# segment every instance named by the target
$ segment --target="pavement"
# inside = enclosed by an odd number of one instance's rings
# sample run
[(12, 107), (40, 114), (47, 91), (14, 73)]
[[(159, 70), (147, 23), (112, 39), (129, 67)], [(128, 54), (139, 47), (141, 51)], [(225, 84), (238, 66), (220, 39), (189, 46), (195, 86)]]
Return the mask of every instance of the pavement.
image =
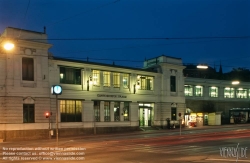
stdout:
[[(66, 141), (79, 139), (86, 138), (105, 137), (115, 136), (124, 135), (139, 135), (143, 134), (144, 135), (158, 133), (170, 133), (177, 134), (180, 132), (180, 128), (170, 129), (163, 128), (165, 129), (158, 128), (158, 130), (151, 130), (138, 131), (117, 133), (99, 134), (93, 134), (89, 135), (86, 134), (74, 136), (59, 136), (60, 142)], [(181, 131), (190, 131), (190, 133), (193, 131), (205, 130), (209, 131), (209, 129), (223, 129), (238, 128), (236, 127), (243, 128), (248, 128), (248, 126), (250, 130), (250, 125), (249, 123), (247, 124), (231, 124), (225, 125), (207, 126), (193, 127), (189, 128), (187, 127), (181, 128)], [(12, 143), (19, 142), (33, 142), (31, 141), (37, 142), (37, 139), (33, 139), (31, 140), (21, 140), (23, 141), (17, 140), (13, 140), (5, 142), (0, 142), (0, 144), (14, 142)], [(41, 140), (47, 141), (49, 140), (53, 142), (57, 139), (54, 137), (50, 138), (52, 139), (39, 139), (39, 141), (43, 141)], [(145, 127), (144, 128), (145, 130)]]

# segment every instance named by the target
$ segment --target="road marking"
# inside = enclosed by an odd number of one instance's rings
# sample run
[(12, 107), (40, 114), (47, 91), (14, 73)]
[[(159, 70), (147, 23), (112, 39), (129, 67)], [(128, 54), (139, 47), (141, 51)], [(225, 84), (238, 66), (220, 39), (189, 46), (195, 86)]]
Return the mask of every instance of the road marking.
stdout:
[[(234, 159), (207, 159), (205, 160), (212, 161), (229, 161), (233, 162), (237, 161)], [(238, 163), (239, 162), (250, 162), (250, 160), (237, 160)]]

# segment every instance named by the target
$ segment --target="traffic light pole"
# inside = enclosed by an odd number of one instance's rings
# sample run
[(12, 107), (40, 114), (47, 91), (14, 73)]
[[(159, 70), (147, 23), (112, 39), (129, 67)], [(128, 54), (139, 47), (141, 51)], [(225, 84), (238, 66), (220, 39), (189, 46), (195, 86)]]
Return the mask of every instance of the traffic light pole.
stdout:
[(58, 100), (57, 102), (58, 95), (56, 95), (56, 137), (57, 147), (58, 145)]

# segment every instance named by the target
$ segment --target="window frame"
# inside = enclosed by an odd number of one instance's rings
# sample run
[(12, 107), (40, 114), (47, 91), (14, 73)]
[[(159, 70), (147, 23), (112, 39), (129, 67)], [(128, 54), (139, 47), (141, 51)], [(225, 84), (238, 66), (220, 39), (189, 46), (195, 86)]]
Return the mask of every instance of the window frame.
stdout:
[[(203, 97), (203, 93), (204, 89), (203, 90), (204, 86), (196, 85), (198, 86), (194, 86), (194, 95), (197, 97)], [(200, 89), (201, 90), (197, 92), (197, 89), (200, 88)], [(199, 92), (201, 93), (199, 94), (198, 92)]]
[[(82, 106), (83, 108), (82, 102), (81, 100), (77, 100), (71, 99), (73, 100), (69, 99), (71, 100), (66, 99), (68, 100), (60, 100), (60, 114), (61, 122), (82, 122)], [(73, 115), (70, 114), (74, 113), (73, 114)], [(63, 110), (64, 108), (64, 112)], [(72, 120), (73, 119), (75, 120)]]
[[(34, 72), (35, 73), (34, 67), (35, 69), (34, 62), (34, 58), (26, 57), (22, 57), (22, 80), (25, 81), (34, 81), (35, 76)], [(32, 69), (32, 71), (29, 70)], [(29, 62), (31, 63), (28, 63)]]
[[(184, 85), (184, 92), (185, 96), (190, 97), (194, 96), (194, 86), (192, 85)], [(191, 92), (190, 90), (191, 88)], [(186, 90), (187, 89), (189, 90)]]
[(120, 73), (118, 72), (113, 72), (113, 87), (116, 88), (120, 88)]
[(177, 88), (176, 90), (176, 76), (170, 76), (170, 91), (172, 92), (176, 92)]
[(153, 90), (154, 88), (153, 83), (154, 85), (154, 77), (152, 76), (141, 75), (137, 75), (137, 77), (140, 87), (139, 89), (142, 90)]
[[(23, 123), (35, 123), (35, 105), (33, 104), (23, 104)], [(25, 115), (26, 111), (28, 113), (29, 114)], [(33, 111), (33, 115), (34, 116), (30, 115)], [(27, 119), (27, 121), (24, 120)], [(26, 116), (28, 117), (25, 117)]]
[[(219, 90), (218, 87), (214, 86), (210, 86), (209, 89), (209, 97), (217, 98), (219, 94), (218, 91)], [(213, 93), (214, 92), (216, 93)]]
[(82, 76), (82, 72), (81, 74), (82, 69), (74, 67), (60, 66), (59, 67), (59, 72), (60, 84), (68, 84), (81, 85), (82, 81), (81, 82)]

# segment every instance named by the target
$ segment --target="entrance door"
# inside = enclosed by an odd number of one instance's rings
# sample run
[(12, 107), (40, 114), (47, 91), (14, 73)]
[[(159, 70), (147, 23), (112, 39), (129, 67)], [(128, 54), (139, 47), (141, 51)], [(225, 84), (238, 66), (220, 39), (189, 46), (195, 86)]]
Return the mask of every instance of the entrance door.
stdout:
[(151, 108), (139, 108), (139, 126), (143, 126), (148, 127), (146, 126), (151, 126)]

